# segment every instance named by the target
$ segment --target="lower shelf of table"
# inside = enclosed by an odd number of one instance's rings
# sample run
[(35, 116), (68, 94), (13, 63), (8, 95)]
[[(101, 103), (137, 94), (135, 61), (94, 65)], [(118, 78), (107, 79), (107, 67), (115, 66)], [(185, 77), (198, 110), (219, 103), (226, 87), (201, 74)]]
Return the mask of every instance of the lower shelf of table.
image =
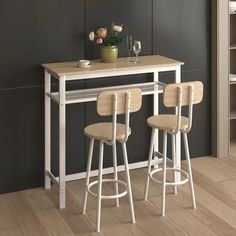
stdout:
[[(69, 104), (85, 102), (96, 101), (97, 99), (98, 94), (103, 91), (110, 90), (121, 89), (134, 88), (140, 88), (142, 92), (143, 95), (148, 95), (156, 93), (163, 93), (163, 91), (165, 84), (160, 82), (151, 82), (147, 83), (133, 84), (128, 85), (124, 85), (108, 87), (94, 88), (90, 89), (86, 89), (70, 91), (66, 91), (66, 102), (64, 103)], [(54, 101), (59, 104), (59, 92), (55, 92), (51, 93), (46, 94)]]

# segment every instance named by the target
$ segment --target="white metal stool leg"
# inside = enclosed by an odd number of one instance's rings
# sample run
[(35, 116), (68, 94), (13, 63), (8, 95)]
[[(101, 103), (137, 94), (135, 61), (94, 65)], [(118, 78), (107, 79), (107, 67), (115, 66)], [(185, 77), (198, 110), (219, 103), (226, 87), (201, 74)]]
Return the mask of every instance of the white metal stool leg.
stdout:
[(163, 131), (163, 172), (162, 189), (162, 202), (161, 215), (164, 216), (165, 216), (165, 202), (166, 198), (165, 200), (166, 194), (166, 161), (167, 157), (166, 159), (167, 145), (167, 132), (165, 131)]
[(86, 184), (85, 188), (84, 197), (83, 209), (82, 214), (85, 214), (87, 205), (88, 191), (87, 186), (88, 188), (90, 177), (91, 166), (92, 160), (93, 151), (94, 143), (94, 139), (90, 139), (89, 149), (88, 160), (87, 165), (86, 180)]
[(150, 179), (150, 175), (152, 163), (153, 156), (154, 146), (154, 141), (156, 128), (155, 130), (153, 127), (152, 131), (150, 144), (149, 153), (148, 164), (147, 177), (145, 187), (144, 195), (144, 199), (146, 202), (148, 195), (149, 185)]
[[(172, 154), (173, 168), (176, 168), (176, 139), (175, 135), (172, 134), (171, 137), (172, 135)], [(174, 190), (174, 194), (177, 194), (177, 186), (175, 185), (173, 186)], [(176, 178), (177, 180), (176, 175), (176, 174), (174, 171), (173, 176), (174, 174), (173, 178), (174, 176), (174, 181), (176, 184)]]
[(183, 133), (184, 142), (186, 157), (187, 162), (188, 166), (189, 180), (190, 187), (192, 199), (192, 204), (194, 209), (196, 209), (196, 204), (195, 195), (193, 182), (192, 173), (191, 164), (189, 150), (188, 141), (187, 134), (185, 133)]
[[(118, 180), (117, 169), (117, 153), (116, 148), (116, 144), (115, 142), (112, 146), (113, 156), (113, 161), (114, 175), (114, 179), (117, 180)], [(118, 183), (116, 181), (115, 186), (115, 194), (118, 195), (119, 193)], [(116, 201), (116, 206), (119, 207), (119, 198), (117, 198)]]
[(122, 143), (123, 156), (124, 160), (126, 176), (126, 180), (128, 188), (129, 203), (130, 207), (131, 217), (132, 223), (135, 224), (135, 218), (133, 202), (131, 186), (129, 170), (128, 161), (126, 145), (126, 143)]
[(101, 203), (102, 197), (101, 199), (102, 191), (102, 176), (103, 160), (103, 153), (104, 145), (103, 141), (100, 141), (99, 152), (99, 165), (98, 182), (98, 189), (97, 206), (97, 218), (96, 231), (99, 232), (100, 232), (101, 210)]

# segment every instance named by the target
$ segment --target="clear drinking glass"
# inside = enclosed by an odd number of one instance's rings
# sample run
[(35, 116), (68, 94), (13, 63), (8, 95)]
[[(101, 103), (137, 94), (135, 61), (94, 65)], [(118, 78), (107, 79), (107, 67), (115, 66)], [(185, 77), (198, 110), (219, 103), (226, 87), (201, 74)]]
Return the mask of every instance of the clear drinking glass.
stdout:
[(135, 63), (140, 63), (138, 56), (138, 55), (141, 51), (141, 41), (134, 41), (133, 46), (133, 50), (136, 56), (136, 58), (134, 62)]
[(127, 45), (128, 57), (127, 62), (131, 62), (131, 54), (133, 43), (132, 38), (133, 37), (128, 35), (127, 38)]

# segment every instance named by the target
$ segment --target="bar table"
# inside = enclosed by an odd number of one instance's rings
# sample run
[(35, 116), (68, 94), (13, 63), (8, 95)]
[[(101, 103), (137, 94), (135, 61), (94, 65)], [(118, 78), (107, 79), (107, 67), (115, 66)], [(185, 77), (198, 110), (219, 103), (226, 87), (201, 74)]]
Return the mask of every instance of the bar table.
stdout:
[[(59, 187), (59, 209), (65, 208), (66, 204), (65, 191), (66, 193), (66, 182), (86, 177), (85, 176), (85, 172), (71, 175), (66, 175), (65, 161), (66, 161), (66, 104), (91, 102), (92, 101), (96, 101), (98, 93), (105, 90), (118, 89), (136, 87), (140, 88), (142, 91), (142, 95), (148, 95), (153, 94), (153, 111), (154, 115), (159, 114), (159, 94), (163, 92), (163, 87), (166, 85), (159, 81), (159, 73), (162, 72), (175, 71), (175, 81), (172, 82), (181, 83), (181, 66), (185, 63), (158, 55), (152, 55), (150, 56), (141, 56), (140, 59), (141, 63), (136, 64), (127, 62), (127, 58), (119, 58), (116, 63), (103, 63), (97, 60), (91, 61), (91, 66), (86, 68), (81, 68), (77, 66), (78, 62), (51, 63), (47, 64), (42, 64), (45, 73), (45, 189), (50, 189), (51, 185), (51, 181)], [(132, 76), (130, 79), (130, 84), (108, 87), (75, 90), (71, 91), (66, 91), (66, 82), (76, 80), (87, 80), (96, 78), (109, 77), (128, 75), (143, 74), (146, 73), (153, 73), (153, 82), (149, 82), (136, 84), (132, 83)], [(55, 177), (51, 171), (51, 100), (57, 103), (59, 107), (59, 176)], [(176, 163), (174, 163), (176, 168), (181, 168), (181, 139), (179, 134), (176, 139)], [(155, 141), (155, 157), (152, 165), (157, 166), (162, 162), (162, 155), (158, 150), (158, 135)], [(51, 92), (51, 76), (59, 81), (59, 91), (55, 92)], [(147, 166), (147, 161), (136, 163), (130, 165), (130, 169), (133, 169)], [(112, 172), (112, 168), (104, 169), (104, 174)], [(125, 167), (119, 166), (117, 171), (122, 171)], [(181, 178), (180, 174), (176, 173), (177, 181)], [(97, 171), (92, 171), (91, 176), (97, 175)]]

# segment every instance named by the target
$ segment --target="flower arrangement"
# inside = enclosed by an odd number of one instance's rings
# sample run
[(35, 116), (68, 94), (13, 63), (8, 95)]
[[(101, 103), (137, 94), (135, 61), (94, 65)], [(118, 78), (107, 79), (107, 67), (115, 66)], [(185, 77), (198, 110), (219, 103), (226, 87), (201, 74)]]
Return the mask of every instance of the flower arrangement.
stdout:
[(93, 31), (89, 33), (89, 39), (90, 41), (94, 41), (97, 45), (106, 46), (116, 46), (120, 43), (122, 42), (122, 36), (120, 35), (121, 31), (122, 33), (123, 27), (122, 25), (116, 25), (113, 23), (112, 22), (110, 34), (109, 35), (108, 31), (106, 27), (99, 28), (96, 32)]

